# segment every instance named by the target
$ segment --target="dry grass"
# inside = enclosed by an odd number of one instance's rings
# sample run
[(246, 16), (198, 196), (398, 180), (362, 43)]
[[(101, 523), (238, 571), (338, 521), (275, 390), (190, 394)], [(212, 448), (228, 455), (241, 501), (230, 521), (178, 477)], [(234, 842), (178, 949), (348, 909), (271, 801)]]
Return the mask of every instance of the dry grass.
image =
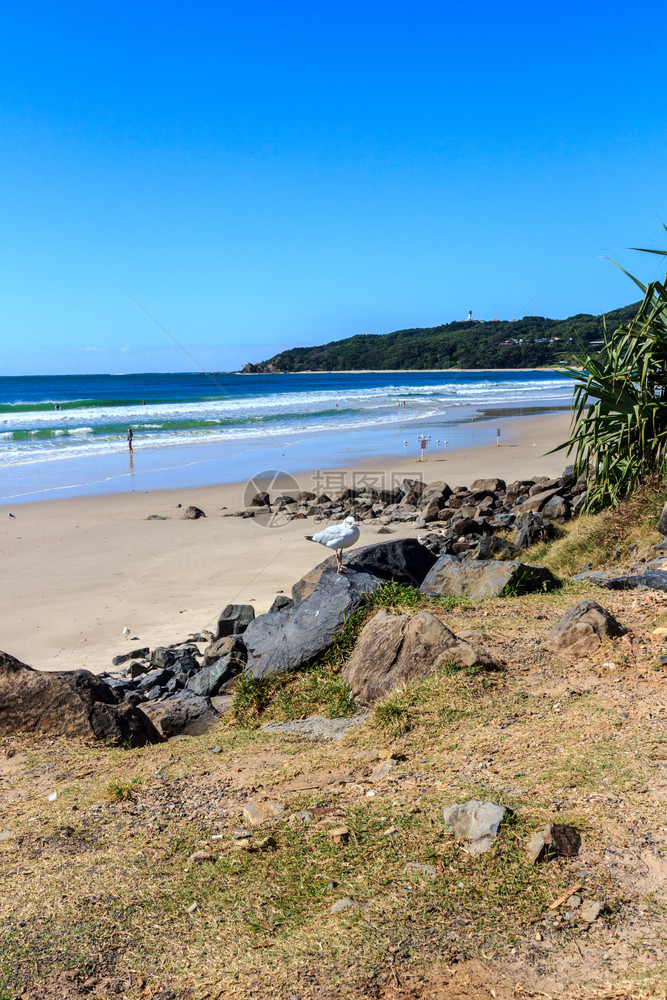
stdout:
[(584, 515), (565, 525), (556, 541), (538, 544), (527, 550), (524, 561), (535, 564), (548, 566), (557, 576), (567, 577), (579, 572), (583, 564), (591, 562), (593, 569), (604, 569), (625, 564), (630, 556), (630, 546), (636, 542), (653, 545), (660, 537), (656, 525), (667, 497), (665, 490), (652, 486), (645, 486), (635, 491), (632, 497), (622, 502), (617, 508), (595, 515)]
[[(649, 631), (664, 609), (627, 594), (604, 595), (604, 603), (634, 629), (635, 640), (601, 647), (583, 662), (556, 658), (542, 646), (548, 628), (584, 593), (600, 594), (582, 585), (551, 593), (435, 607), (454, 632), (477, 631), (481, 644), (506, 662), (506, 672), (490, 675), (440, 672), (387, 701), (370, 721), (336, 744), (308, 744), (294, 736), (263, 733), (228, 719), (209, 735), (131, 751), (32, 737), (0, 740), (1, 827), (16, 831), (16, 838), (0, 841), (0, 999), (12, 999), (33, 982), (32, 997), (77, 996), (65, 976), (98, 977), (90, 997), (194, 998), (244, 996), (316, 997), (399, 996), (397, 979), (412, 982), (410, 996), (460, 996), (444, 989), (451, 971), (479, 958), (533, 995), (621, 997), (659, 996), (664, 981), (667, 914), (658, 876), (667, 862), (661, 777), (666, 763), (665, 686)], [(474, 797), (501, 802), (513, 812), (490, 854), (474, 859), (443, 831), (442, 806)], [(532, 832), (554, 819), (580, 827), (585, 845), (579, 858), (531, 867), (523, 846)], [(251, 852), (233, 847), (247, 797), (279, 800), (287, 811), (252, 836), (250, 847), (269, 832), (275, 843)], [(551, 901), (581, 881), (585, 896), (605, 902), (609, 911), (589, 929), (548, 909)], [(371, 772), (388, 752), (401, 759), (387, 777), (375, 783)], [(310, 806), (337, 810), (306, 824), (288, 817)], [(328, 830), (344, 823), (350, 831), (347, 843), (334, 844)], [(436, 879), (406, 869), (409, 861), (436, 866)], [(356, 905), (332, 915), (331, 903), (351, 896)], [(190, 862), (194, 850), (210, 849), (214, 861)]]

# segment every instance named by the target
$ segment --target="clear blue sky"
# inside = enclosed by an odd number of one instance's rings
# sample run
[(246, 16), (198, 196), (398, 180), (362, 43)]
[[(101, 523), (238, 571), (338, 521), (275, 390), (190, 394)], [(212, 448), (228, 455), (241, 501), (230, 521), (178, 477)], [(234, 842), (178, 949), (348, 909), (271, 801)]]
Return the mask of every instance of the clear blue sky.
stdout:
[(508, 318), (525, 313), (557, 317), (612, 309), (638, 298), (632, 284), (603, 257), (610, 255), (644, 278), (657, 276), (660, 262), (627, 252), (627, 246), (667, 244), (658, 217), (667, 218), (667, 163), (664, 74), (665, 7), (658, 4), (484, 2), (468, 4), (428, 0), (303, 0), (211, 2), (23, 3), (5, 3), (0, 44), (1, 374), (192, 370), (194, 364), (130, 300), (133, 295), (209, 370), (227, 370), (287, 347), (464, 318), (470, 307), (478, 318)]

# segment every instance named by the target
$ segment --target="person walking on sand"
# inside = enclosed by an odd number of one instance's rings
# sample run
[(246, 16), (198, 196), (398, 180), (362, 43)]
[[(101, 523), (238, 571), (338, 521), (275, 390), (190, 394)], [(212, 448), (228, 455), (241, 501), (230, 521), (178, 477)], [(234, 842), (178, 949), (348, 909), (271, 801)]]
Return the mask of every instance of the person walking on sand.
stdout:
[(133, 432), (131, 428), (128, 428), (127, 439), (129, 450), (130, 455), (134, 454), (133, 453)]

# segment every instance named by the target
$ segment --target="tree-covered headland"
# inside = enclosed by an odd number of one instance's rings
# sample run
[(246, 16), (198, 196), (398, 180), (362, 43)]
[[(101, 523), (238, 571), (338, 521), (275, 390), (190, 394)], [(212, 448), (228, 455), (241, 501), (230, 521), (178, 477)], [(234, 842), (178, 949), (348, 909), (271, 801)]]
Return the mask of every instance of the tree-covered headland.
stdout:
[(519, 320), (457, 321), (433, 327), (402, 330), (384, 334), (361, 334), (319, 346), (291, 348), (257, 364), (249, 364), (242, 370), (247, 373), (262, 373), (320, 371), (464, 368), (519, 368), (555, 365), (572, 358), (582, 345), (593, 347), (603, 340), (605, 328), (612, 330), (630, 321), (639, 307), (637, 303), (600, 316), (579, 314), (563, 321), (537, 316), (527, 316)]

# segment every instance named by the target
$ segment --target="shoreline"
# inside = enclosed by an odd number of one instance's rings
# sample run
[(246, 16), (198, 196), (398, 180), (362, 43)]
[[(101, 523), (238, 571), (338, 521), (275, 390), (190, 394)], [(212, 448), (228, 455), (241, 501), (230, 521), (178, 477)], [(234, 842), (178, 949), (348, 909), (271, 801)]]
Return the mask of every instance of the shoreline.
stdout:
[(476, 369), (454, 367), (431, 369), (365, 369), (305, 370), (301, 371), (257, 372), (231, 371), (221, 374), (238, 375), (264, 375), (268, 376), (301, 375), (334, 375), (339, 374), (343, 375), (366, 374), (436, 374), (452, 372), (473, 373), (495, 372), (564, 371), (566, 366), (546, 365), (537, 367), (487, 368), (474, 368)]
[[(3, 649), (34, 668), (52, 670), (86, 668), (96, 673), (111, 669), (111, 657), (137, 647), (173, 644), (212, 624), (227, 603), (251, 603), (259, 614), (266, 611), (279, 591), (289, 592), (293, 583), (325, 557), (327, 552), (304, 538), (314, 528), (311, 520), (289, 522), (282, 527), (266, 528), (249, 519), (221, 516), (223, 506), (233, 511), (243, 507), (244, 482), (197, 487), (181, 487), (32, 501), (15, 507), (14, 516), (2, 518), (3, 569), (9, 582), (0, 598)], [(445, 480), (456, 487), (490, 475), (511, 480), (560, 475), (567, 462), (565, 453), (544, 454), (567, 437), (570, 415), (569, 411), (538, 416), (510, 418), (499, 449), (489, 440), (497, 421), (490, 419), (476, 421), (470, 428), (471, 446), (430, 452), (424, 464), (413, 456), (351, 454), (349, 463), (292, 474), (299, 488), (326, 492), (351, 486), (355, 476), (379, 476), (386, 483), (421, 474), (425, 481)], [(377, 536), (378, 527), (368, 522), (361, 525), (360, 545), (416, 535), (415, 525), (392, 525), (393, 536)], [(208, 516), (198, 520), (181, 520), (184, 507), (198, 505)], [(121, 635), (126, 625), (131, 631), (130, 643)], [(155, 513), (167, 520), (146, 520)]]

